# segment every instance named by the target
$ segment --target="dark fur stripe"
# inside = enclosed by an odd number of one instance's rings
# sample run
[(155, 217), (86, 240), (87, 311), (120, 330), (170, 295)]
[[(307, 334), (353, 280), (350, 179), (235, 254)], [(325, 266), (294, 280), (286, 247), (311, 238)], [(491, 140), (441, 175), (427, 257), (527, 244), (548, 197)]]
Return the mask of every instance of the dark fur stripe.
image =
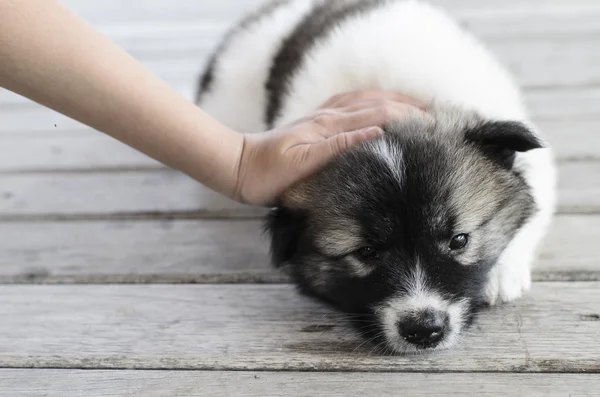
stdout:
[(211, 89), (214, 81), (214, 72), (217, 61), (221, 53), (226, 50), (233, 36), (268, 17), (280, 7), (288, 3), (291, 0), (274, 0), (266, 4), (253, 13), (244, 18), (233, 28), (228, 31), (223, 39), (210, 57), (202, 75), (201, 76), (198, 83), (198, 88), (195, 99), (196, 103), (201, 99), (201, 95)]
[(298, 25), (290, 35), (283, 42), (280, 49), (275, 58), (270, 70), (270, 74), (265, 86), (268, 100), (265, 116), (265, 121), (268, 127), (272, 128), (275, 120), (279, 115), (285, 98), (288, 93), (291, 80), (294, 74), (300, 67), (306, 54), (320, 38), (324, 37), (336, 26), (346, 19), (373, 9), (387, 2), (386, 0), (365, 0), (352, 3), (329, 1), (320, 6), (314, 8)]

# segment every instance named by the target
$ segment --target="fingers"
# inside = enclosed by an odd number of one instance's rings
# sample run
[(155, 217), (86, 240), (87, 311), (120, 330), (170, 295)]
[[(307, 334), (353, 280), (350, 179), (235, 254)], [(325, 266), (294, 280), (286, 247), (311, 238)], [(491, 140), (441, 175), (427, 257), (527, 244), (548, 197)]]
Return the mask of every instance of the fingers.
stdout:
[(426, 106), (422, 103), (411, 98), (393, 91), (377, 90), (364, 90), (343, 93), (332, 97), (326, 102), (309, 118), (318, 125), (322, 127), (319, 132), (322, 137), (329, 137), (337, 133), (357, 130), (372, 126), (381, 126), (392, 120), (402, 118), (416, 109), (425, 110)]
[(377, 127), (370, 127), (364, 129), (338, 134), (314, 144), (312, 146), (309, 154), (311, 159), (312, 158), (318, 162), (313, 166), (318, 167), (325, 164), (335, 157), (348, 150), (368, 141), (372, 140), (382, 135), (383, 131)]
[(383, 129), (376, 127), (369, 127), (364, 129), (338, 134), (328, 139), (330, 141), (330, 145), (333, 155), (338, 155), (354, 147), (383, 135)]
[(368, 102), (352, 105), (336, 111), (330, 110), (324, 110), (314, 116), (313, 121), (322, 127), (320, 131), (321, 135), (325, 137), (329, 137), (342, 132), (360, 130), (368, 127), (377, 126), (382, 126), (389, 121), (402, 119), (412, 112), (419, 112), (411, 105), (390, 101), (377, 101), (377, 103)]

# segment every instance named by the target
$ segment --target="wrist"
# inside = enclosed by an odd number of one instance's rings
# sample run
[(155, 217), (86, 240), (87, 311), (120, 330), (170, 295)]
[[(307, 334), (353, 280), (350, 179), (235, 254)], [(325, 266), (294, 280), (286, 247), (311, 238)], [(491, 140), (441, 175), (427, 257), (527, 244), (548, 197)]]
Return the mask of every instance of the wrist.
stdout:
[(182, 156), (189, 158), (189, 161), (184, 161), (176, 167), (207, 187), (236, 201), (243, 202), (241, 192), (242, 186), (240, 177), (243, 170), (242, 162), (244, 157), (245, 136), (221, 124), (198, 108), (197, 110), (201, 115), (197, 123), (197, 132), (192, 147), (187, 156)]
[(247, 134), (238, 134), (240, 139), (236, 144), (236, 149), (235, 151), (236, 155), (234, 171), (234, 177), (232, 178), (233, 188), (231, 198), (236, 201), (242, 203), (246, 203), (243, 193), (243, 182), (247, 168), (247, 162), (246, 160), (248, 152), (249, 142)]

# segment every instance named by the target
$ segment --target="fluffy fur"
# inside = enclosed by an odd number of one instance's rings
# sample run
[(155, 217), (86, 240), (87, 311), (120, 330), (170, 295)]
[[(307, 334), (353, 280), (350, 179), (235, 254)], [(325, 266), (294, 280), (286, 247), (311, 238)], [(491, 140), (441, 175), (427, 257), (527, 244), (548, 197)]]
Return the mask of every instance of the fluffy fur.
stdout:
[[(258, 132), (305, 116), (334, 94), (358, 89), (375, 88), (394, 89), (431, 105), (426, 113), (416, 111), (406, 119), (387, 126), (385, 136), (340, 156), (313, 177), (290, 190), (267, 219), (274, 265), (288, 270), (302, 291), (350, 315), (360, 332), (375, 343), (401, 353), (453, 346), (482, 303), (493, 304), (519, 298), (531, 285), (531, 267), (538, 246), (550, 222), (554, 206), (555, 172), (550, 148), (526, 114), (519, 90), (509, 75), (477, 39), (460, 28), (445, 12), (423, 2), (405, 0), (291, 0), (270, 2), (231, 31), (218, 48), (202, 77), (197, 104), (229, 126), (241, 132)], [(457, 248), (457, 242), (467, 238), (466, 246)]]

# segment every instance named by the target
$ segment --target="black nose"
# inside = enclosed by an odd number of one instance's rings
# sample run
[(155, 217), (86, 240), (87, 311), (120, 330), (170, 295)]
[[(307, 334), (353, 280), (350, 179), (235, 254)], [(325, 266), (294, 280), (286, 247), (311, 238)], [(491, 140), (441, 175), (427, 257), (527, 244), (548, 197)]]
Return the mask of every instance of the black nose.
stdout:
[(434, 347), (444, 338), (445, 328), (445, 316), (435, 313), (427, 313), (427, 314), (412, 318), (406, 320), (400, 324), (400, 332), (402, 336), (407, 342), (415, 345), (420, 348), (429, 348)]

